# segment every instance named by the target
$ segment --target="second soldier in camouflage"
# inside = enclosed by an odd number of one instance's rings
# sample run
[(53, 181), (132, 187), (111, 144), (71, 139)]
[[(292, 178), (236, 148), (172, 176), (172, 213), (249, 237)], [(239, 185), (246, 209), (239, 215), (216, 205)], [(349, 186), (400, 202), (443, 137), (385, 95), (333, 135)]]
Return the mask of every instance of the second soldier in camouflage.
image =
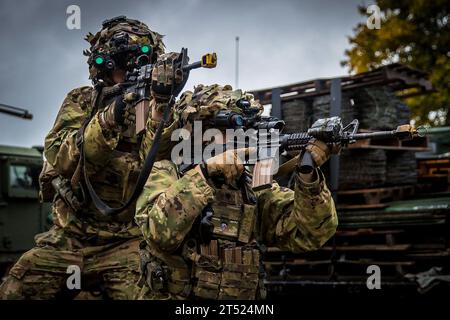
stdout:
[[(274, 183), (270, 189), (253, 192), (250, 186), (251, 177), (237, 156), (234, 149), (205, 160), (202, 164), (182, 169), (169, 160), (157, 162), (138, 201), (135, 220), (140, 227), (145, 239), (141, 246), (142, 289), (140, 299), (252, 299), (265, 297), (263, 281), (262, 256), (267, 245), (294, 252), (310, 251), (320, 248), (335, 232), (337, 225), (337, 216), (334, 203), (320, 169), (316, 169), (312, 174), (296, 174), (294, 191)], [(188, 127), (193, 120), (202, 120), (204, 124), (220, 110), (238, 110), (235, 103), (240, 99), (246, 99), (255, 107), (261, 108), (252, 96), (239, 90), (233, 91), (230, 86), (197, 86), (195, 93), (187, 92), (181, 98), (178, 112), (183, 124)], [(316, 141), (307, 147), (318, 167), (327, 160), (331, 152), (326, 144)], [(219, 187), (211, 182), (216, 175), (224, 177), (226, 183)], [(222, 157), (228, 157), (234, 161), (224, 163)]]

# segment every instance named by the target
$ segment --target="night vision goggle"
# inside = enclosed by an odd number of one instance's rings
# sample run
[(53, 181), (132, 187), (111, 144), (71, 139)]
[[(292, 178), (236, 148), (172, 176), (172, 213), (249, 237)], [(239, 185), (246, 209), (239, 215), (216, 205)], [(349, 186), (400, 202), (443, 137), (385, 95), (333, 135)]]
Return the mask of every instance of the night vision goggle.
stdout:
[(93, 56), (93, 64), (100, 69), (106, 68), (105, 69), (113, 70), (116, 66), (117, 60), (125, 60), (127, 66), (130, 67), (142, 66), (146, 64), (150, 63), (151, 57), (153, 53), (153, 47), (149, 44), (129, 44), (129, 35), (122, 31), (121, 33), (115, 34), (111, 40), (110, 39), (111, 49), (108, 53), (97, 54)]

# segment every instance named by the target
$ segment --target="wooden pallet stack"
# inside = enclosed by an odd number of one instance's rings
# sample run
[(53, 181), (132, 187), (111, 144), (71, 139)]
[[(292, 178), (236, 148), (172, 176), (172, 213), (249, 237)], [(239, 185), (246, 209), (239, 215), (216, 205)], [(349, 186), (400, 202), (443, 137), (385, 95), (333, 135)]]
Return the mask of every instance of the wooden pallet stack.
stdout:
[[(437, 179), (444, 180), (448, 186), (450, 167), (450, 158), (431, 158), (416, 160), (416, 153), (429, 151), (429, 138), (425, 137), (407, 141), (394, 139), (358, 141), (340, 154), (339, 186), (336, 192), (339, 223), (337, 234), (318, 251), (294, 254), (269, 247), (265, 257), (268, 289), (271, 294), (287, 293), (310, 296), (314, 292), (323, 297), (326, 288), (330, 289), (332, 295), (369, 292), (366, 285), (368, 277), (367, 268), (373, 264), (381, 269), (382, 288), (398, 289), (401, 296), (409, 290), (414, 293), (428, 291), (429, 287), (421, 287), (414, 279), (431, 270), (450, 275), (450, 193), (422, 194), (424, 182), (435, 187)], [(333, 113), (340, 112), (344, 125), (356, 117), (360, 122), (361, 131), (388, 130), (409, 122), (410, 110), (401, 99), (406, 97), (409, 88), (416, 88), (416, 94), (428, 92), (432, 89), (425, 73), (397, 64), (393, 64), (365, 73), (341, 78), (319, 79), (286, 86), (255, 91), (255, 96), (264, 104), (272, 104), (272, 116), (288, 115), (285, 119), (295, 131), (295, 122), (300, 123), (299, 130), (310, 126), (315, 119), (331, 116), (332, 101), (340, 101), (333, 104)], [(331, 176), (326, 164), (322, 169), (327, 176)], [(301, 106), (302, 111), (290, 109)]]
[[(386, 207), (385, 203), (389, 201), (405, 199), (413, 195), (417, 181), (417, 174), (415, 153), (429, 150), (427, 137), (420, 137), (407, 141), (400, 141), (395, 138), (376, 140), (370, 139), (359, 141), (342, 152), (340, 159), (339, 186), (339, 208), (365, 209)], [(380, 86), (360, 89), (354, 92), (350, 91), (348, 95), (353, 98), (355, 114), (359, 119), (362, 127), (361, 132), (390, 129), (409, 122), (410, 113), (405, 104), (396, 96), (392, 89)]]
[(424, 192), (442, 192), (446, 193), (450, 192), (450, 154), (441, 154), (443, 155), (424, 157), (426, 158), (419, 158), (417, 162), (418, 170), (418, 189)]
[(407, 199), (414, 195), (418, 174), (415, 153), (429, 150), (427, 137), (419, 137), (409, 141), (400, 141), (394, 138), (382, 140), (363, 140), (349, 146), (349, 149), (342, 152), (340, 163), (339, 186), (339, 206), (343, 208), (363, 209), (384, 207), (383, 203), (395, 200)]
[(415, 275), (429, 270), (434, 267), (447, 268), (447, 275), (450, 264), (450, 197), (427, 200), (420, 199), (409, 202), (399, 202), (383, 209), (339, 211), (339, 227), (336, 235), (319, 250), (310, 253), (296, 254), (281, 251), (275, 248), (269, 248), (266, 258), (267, 281), (270, 289), (276, 292), (278, 290), (284, 291), (291, 286), (296, 288), (297, 294), (301, 294), (301, 288), (317, 287), (335, 292), (339, 286), (344, 286), (347, 294), (352, 289), (358, 292), (367, 292), (366, 282), (368, 277), (367, 268), (372, 265), (377, 265), (381, 272), (382, 288), (387, 289), (400, 288), (403, 293), (414, 294), (429, 290), (408, 279), (409, 275)]
[(430, 142), (430, 146), (433, 152), (422, 153), (418, 154), (417, 158), (418, 180), (417, 188), (421, 191), (446, 193), (450, 192), (450, 127), (436, 127), (427, 129)]

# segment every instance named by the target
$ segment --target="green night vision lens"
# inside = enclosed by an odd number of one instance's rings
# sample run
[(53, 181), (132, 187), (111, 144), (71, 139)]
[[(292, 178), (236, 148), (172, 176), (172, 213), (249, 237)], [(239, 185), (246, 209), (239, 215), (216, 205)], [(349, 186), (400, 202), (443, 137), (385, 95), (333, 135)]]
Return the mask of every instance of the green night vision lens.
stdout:
[(104, 61), (104, 59), (103, 58), (99, 56), (100, 57), (96, 57), (95, 62), (98, 66), (99, 65), (103, 63)]
[(141, 48), (141, 52), (144, 53), (148, 53), (150, 51), (151, 47), (147, 45), (143, 45)]

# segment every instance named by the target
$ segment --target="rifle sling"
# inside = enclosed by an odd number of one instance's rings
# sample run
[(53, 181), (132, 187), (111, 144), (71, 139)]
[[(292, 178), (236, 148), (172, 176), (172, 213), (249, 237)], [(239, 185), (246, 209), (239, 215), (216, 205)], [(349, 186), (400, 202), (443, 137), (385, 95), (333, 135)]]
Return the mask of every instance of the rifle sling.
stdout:
[(79, 138), (80, 162), (81, 162), (84, 180), (84, 184), (96, 208), (103, 214), (107, 216), (115, 216), (130, 206), (139, 197), (150, 174), (157, 156), (162, 132), (169, 117), (171, 109), (175, 101), (173, 95), (168, 104), (164, 108), (163, 113), (163, 117), (155, 133), (155, 137), (148, 154), (146, 157), (143, 167), (140, 173), (132, 194), (122, 207), (115, 208), (109, 207), (96, 193), (89, 179), (86, 168), (86, 164), (84, 146), (84, 132), (87, 126), (87, 123), (82, 126)]
[(274, 178), (279, 178), (287, 176), (291, 174), (293, 174), (292, 173), (298, 164), (300, 156), (301, 155), (296, 155), (296, 156), (292, 158), (284, 163), (279, 167), (277, 172), (274, 176)]

